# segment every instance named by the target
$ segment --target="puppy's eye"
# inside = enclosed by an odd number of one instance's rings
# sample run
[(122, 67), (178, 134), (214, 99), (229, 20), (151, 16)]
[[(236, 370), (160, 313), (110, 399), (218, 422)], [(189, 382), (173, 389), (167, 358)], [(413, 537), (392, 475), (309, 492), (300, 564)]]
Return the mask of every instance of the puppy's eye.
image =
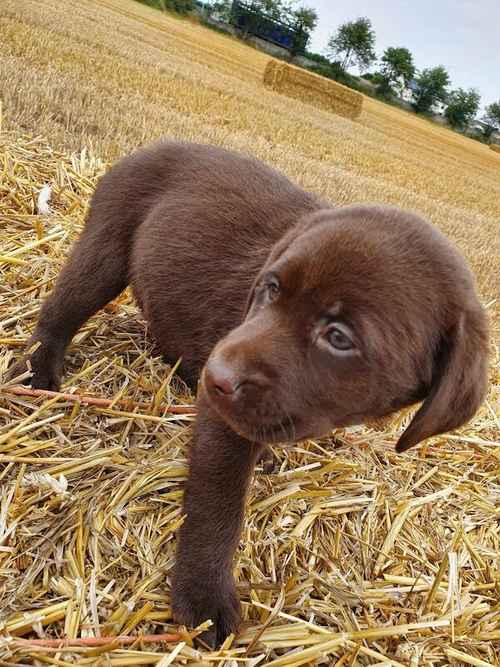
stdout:
[(265, 303), (269, 303), (276, 300), (280, 294), (280, 286), (278, 281), (275, 277), (271, 277), (266, 280), (263, 286), (263, 298)]
[(347, 334), (337, 325), (335, 325), (328, 329), (325, 335), (326, 339), (331, 346), (337, 350), (344, 351), (352, 350), (355, 346), (353, 342)]

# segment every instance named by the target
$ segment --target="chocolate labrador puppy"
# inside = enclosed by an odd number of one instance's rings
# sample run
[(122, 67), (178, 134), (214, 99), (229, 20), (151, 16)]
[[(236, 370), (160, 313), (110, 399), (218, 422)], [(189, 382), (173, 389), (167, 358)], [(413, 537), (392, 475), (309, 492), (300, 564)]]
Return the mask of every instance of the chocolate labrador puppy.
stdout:
[(232, 564), (243, 517), (245, 497), (254, 466), (266, 445), (318, 437), (334, 429), (382, 417), (418, 401), (424, 402), (395, 447), (400, 452), (431, 436), (459, 427), (473, 416), (485, 395), (487, 370), (487, 327), (485, 314), (476, 295), (473, 277), (459, 253), (437, 229), (413, 214), (393, 208), (365, 205), (336, 208), (297, 187), (282, 175), (257, 160), (211, 146), (163, 141), (118, 162), (98, 183), (84, 229), (43, 308), (29, 347), (40, 346), (16, 366), (14, 373), (24, 372), (29, 358), (35, 388), (59, 389), (65, 349), (82, 323), (131, 284), (138, 303), (165, 358), (172, 363), (182, 356), (180, 375), (195, 389), (199, 377), (198, 412), (190, 454), (190, 472), (184, 495), (185, 521), (181, 529), (172, 588), (173, 618), (192, 627), (210, 617), (215, 622), (209, 639), (220, 643), (239, 623), (239, 603), (232, 575)]

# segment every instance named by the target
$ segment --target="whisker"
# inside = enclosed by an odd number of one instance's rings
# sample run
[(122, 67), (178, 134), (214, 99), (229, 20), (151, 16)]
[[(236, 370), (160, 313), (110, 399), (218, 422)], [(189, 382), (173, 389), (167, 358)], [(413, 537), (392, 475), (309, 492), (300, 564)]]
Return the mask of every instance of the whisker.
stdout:
[(287, 432), (286, 425), (282, 419), (279, 424), (279, 427), (282, 431), (284, 435), (284, 437), (285, 443), (288, 439), (288, 435)]
[(293, 442), (295, 442), (296, 438), (296, 431), (294, 422), (291, 416), (287, 410), (285, 410), (285, 416), (288, 421), (290, 425), (290, 435), (289, 439)]

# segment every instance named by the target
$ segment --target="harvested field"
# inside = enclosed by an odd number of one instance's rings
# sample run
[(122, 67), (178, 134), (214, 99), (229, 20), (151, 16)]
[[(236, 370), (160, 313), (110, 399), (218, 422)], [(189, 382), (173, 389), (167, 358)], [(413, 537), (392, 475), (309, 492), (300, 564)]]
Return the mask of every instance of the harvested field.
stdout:
[(274, 91), (324, 109), (348, 118), (355, 119), (360, 115), (363, 101), (363, 95), (340, 84), (298, 67), (271, 59), (265, 68), (263, 80), (265, 85)]
[[(0, 386), (0, 664), (11, 665), (258, 665), (390, 665), (395, 667), (496, 666), (500, 665), (500, 486), (500, 354), (498, 348), (500, 157), (487, 147), (367, 98), (356, 122), (274, 93), (261, 84), (268, 57), (237, 41), (126, 0), (82, 0), (68, 4), (62, 0), (3, 0), (0, 18), (3, 130), (0, 140), (0, 376), (22, 348), (36, 320), (36, 314), (81, 226), (91, 193), (106, 164), (140, 144), (165, 135), (215, 143), (255, 154), (334, 202), (381, 201), (418, 210), (453, 237), (470, 260), (492, 320), (493, 339), (489, 397), (475, 419), (461, 431), (433, 439), (400, 457), (392, 447), (407, 414), (381, 426), (342, 430), (321, 441), (309, 441), (284, 452), (277, 449), (278, 469), (274, 475), (255, 474), (236, 571), (244, 612), (243, 631), (216, 654), (193, 647), (192, 634), (170, 623), (169, 589), (193, 410), (193, 399), (157, 356), (128, 291), (85, 325), (68, 353), (63, 392), (108, 400), (91, 406), (67, 396), (26, 396)], [(37, 210), (38, 193), (50, 185), (49, 213)], [(62, 650), (49, 642), (62, 637), (71, 644)], [(119, 634), (135, 644), (112, 642)]]

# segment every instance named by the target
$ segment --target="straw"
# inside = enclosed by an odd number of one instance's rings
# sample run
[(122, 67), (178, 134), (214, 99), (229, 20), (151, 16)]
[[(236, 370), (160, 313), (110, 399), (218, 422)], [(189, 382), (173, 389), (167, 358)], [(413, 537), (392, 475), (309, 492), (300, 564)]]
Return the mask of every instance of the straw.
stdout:
[[(129, 290), (85, 324), (68, 351), (62, 392), (37, 391), (7, 383), (0, 387), (0, 659), (9, 664), (163, 664), (270, 664), (276, 667), (307, 664), (422, 666), (499, 665), (500, 611), (498, 596), (500, 434), (499, 429), (500, 366), (497, 348), (493, 347), (489, 399), (469, 425), (451, 435), (435, 438), (401, 457), (394, 453), (394, 443), (409, 417), (406, 412), (373, 427), (355, 427), (284, 450), (275, 448), (276, 474), (254, 476), (235, 573), (244, 611), (241, 633), (218, 652), (193, 647), (193, 633), (177, 626), (171, 618), (170, 579), (175, 558), (176, 532), (183, 519), (181, 504), (195, 399), (157, 353)], [(2, 135), (0, 146), (1, 183), (16, 196), (0, 198), (2, 279), (0, 297), (0, 375), (19, 356), (36, 322), (36, 315), (82, 225), (91, 192), (105, 166), (89, 152), (71, 156), (55, 151), (39, 137)], [(50, 215), (36, 214), (37, 194), (47, 184), (51, 186)]]

